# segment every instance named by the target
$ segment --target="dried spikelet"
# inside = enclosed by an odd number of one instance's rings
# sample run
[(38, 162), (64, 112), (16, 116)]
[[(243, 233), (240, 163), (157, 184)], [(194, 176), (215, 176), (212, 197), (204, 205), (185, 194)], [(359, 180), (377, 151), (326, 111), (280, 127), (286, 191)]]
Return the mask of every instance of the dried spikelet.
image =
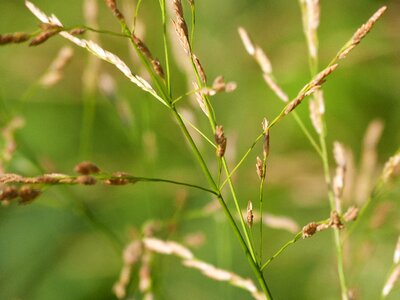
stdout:
[(207, 87), (202, 88), (201, 93), (208, 96), (213, 96), (221, 92), (226, 92), (228, 93), (234, 91), (238, 85), (234, 82), (230, 82), (226, 83), (224, 77), (220, 75), (221, 76), (218, 76), (214, 79), (213, 84), (211, 88)]
[(259, 65), (261, 69), (264, 74), (270, 74), (272, 71), (272, 69), (270, 61), (264, 51), (258, 46), (256, 46), (255, 50), (254, 57), (256, 61)]
[(238, 30), (240, 37), (245, 48), (249, 55), (254, 56), (255, 54), (255, 47), (249, 35), (246, 30), (242, 27), (239, 27)]
[(387, 297), (389, 294), (392, 290), (395, 284), (396, 284), (400, 277), (400, 265), (398, 265), (392, 272), (384, 286), (383, 290), (382, 291), (382, 296)]
[(116, 0), (105, 0), (106, 4), (108, 7), (113, 13), (116, 18), (121, 21), (124, 21), (124, 17), (120, 10), (118, 8), (116, 2)]
[(27, 33), (21, 32), (14, 32), (16, 33), (6, 34), (0, 35), (0, 45), (3, 45), (13, 43), (21, 43), (26, 41), (30, 39), (31, 37), (31, 35)]
[(71, 59), (73, 54), (73, 49), (70, 47), (63, 47), (59, 52), (54, 60), (51, 64), (47, 71), (42, 77), (40, 80), (40, 84), (45, 87), (49, 87), (52, 86), (61, 80), (63, 76), (63, 70)]
[(100, 172), (100, 170), (94, 163), (86, 161), (85, 161), (76, 165), (74, 169), (76, 173), (83, 175), (95, 174)]
[(263, 77), (265, 81), (270, 88), (278, 97), (280, 99), (284, 102), (288, 102), (289, 98), (286, 93), (282, 90), (271, 76), (270, 74), (263, 74)]
[[(151, 94), (158, 100), (165, 105), (167, 105), (163, 99), (157, 94), (149, 83), (138, 75), (134, 75), (126, 64), (118, 57), (112, 53), (108, 51), (103, 49), (97, 44), (92, 41), (87, 40), (78, 38), (65, 31), (61, 31), (59, 34), (74, 43), (80, 47), (85, 48), (101, 59), (106, 61), (112, 64), (116, 67), (128, 78), (135, 84), (145, 91)], [(33, 14), (40, 20), (44, 23), (52, 24), (53, 25), (62, 27), (62, 23), (58, 19), (57, 17), (53, 15), (50, 18), (29, 1), (25, 1), (26, 5)]]
[(257, 155), (256, 161), (257, 159), (256, 166), (256, 171), (259, 178), (261, 181), (264, 178), (265, 174), (263, 159), (262, 161)]
[(227, 140), (224, 134), (223, 127), (219, 125), (220, 126), (216, 126), (215, 136), (215, 140), (217, 145), (217, 151), (216, 149), (217, 156), (222, 157), (224, 156), (226, 149)]
[(42, 25), (41, 23), (41, 27), (43, 31), (33, 38), (30, 43), (29, 46), (37, 46), (43, 43), (61, 31), (61, 27), (57, 25), (55, 25), (43, 23)]
[(320, 11), (319, 0), (301, 0), (302, 9), (303, 25), (304, 31), (307, 41), (308, 48), (309, 50), (310, 56), (314, 58), (317, 57), (318, 44), (317, 33), (317, 29), (319, 25)]
[(317, 231), (318, 224), (314, 222), (312, 222), (303, 227), (302, 232), (302, 237), (303, 239), (308, 238), (314, 235)]
[(20, 197), (19, 203), (22, 204), (26, 204), (30, 203), (35, 199), (41, 194), (41, 191), (37, 189), (35, 189), (29, 186), (24, 186), (19, 189), (18, 193), (19, 199)]
[(135, 44), (141, 53), (150, 61), (154, 60), (153, 59), (153, 57), (150, 51), (144, 42), (133, 33), (132, 34), (132, 39)]
[(123, 172), (116, 172), (112, 174), (112, 177), (104, 181), (105, 184), (110, 185), (117, 185), (117, 186), (121, 185), (125, 185), (133, 182), (131, 181), (127, 178), (125, 178), (129, 175)]
[(400, 235), (399, 238), (398, 238), (394, 254), (393, 259), (394, 264), (399, 264), (400, 262)]
[(310, 95), (319, 89), (326, 79), (338, 66), (338, 63), (333, 65), (326, 68), (314, 77), (312, 81), (305, 86), (300, 92), (295, 99), (286, 106), (284, 113), (286, 115), (295, 109), (302, 101), (305, 97)]
[(334, 152), (333, 150), (335, 160), (337, 165), (336, 170), (336, 172), (333, 181), (333, 191), (335, 199), (336, 209), (340, 214), (341, 212), (341, 203), (344, 187), (344, 183), (346, 172), (347, 164), (345, 150), (342, 144), (338, 142), (334, 142)]
[(75, 28), (71, 30), (68, 32), (72, 35), (80, 35), (86, 32), (86, 29), (84, 28)]
[(5, 186), (1, 191), (0, 197), (0, 201), (9, 201), (14, 199), (18, 197), (18, 189), (14, 186)]
[(199, 87), (197, 83), (196, 82), (192, 82), (194, 88), (196, 92), (195, 93), (195, 98), (204, 114), (208, 117), (209, 115), (207, 107), (205, 101), (203, 97), (203, 95), (202, 91), (199, 90)]
[(338, 229), (342, 229), (344, 226), (341, 221), (340, 217), (337, 211), (332, 211), (331, 214), (330, 218), (329, 223), (328, 222), (329, 227)]
[(158, 59), (153, 59), (151, 62), (152, 65), (154, 70), (158, 76), (159, 76), (164, 79), (165, 78), (164, 73), (164, 71), (160, 62)]
[(387, 8), (388, 7), (384, 6), (374, 13), (374, 14), (371, 18), (356, 31), (352, 38), (346, 45), (339, 53), (338, 55), (338, 59), (342, 59), (345, 58), (350, 51), (361, 42), (361, 41), (369, 32), (375, 23), (383, 14), (386, 10)]
[(323, 123), (322, 118), (324, 114), (325, 110), (324, 100), (323, 95), (323, 90), (319, 90), (315, 92), (315, 95), (313, 99), (311, 99), (309, 103), (310, 117), (313, 126), (315, 130), (318, 134), (322, 134), (323, 130)]
[(207, 80), (206, 75), (202, 66), (199, 59), (198, 58), (195, 54), (192, 54), (193, 61), (196, 68), (198, 74), (199, 74), (201, 81), (205, 84)]
[(189, 55), (191, 54), (191, 49), (189, 41), (188, 29), (184, 18), (183, 10), (181, 0), (173, 0), (173, 6), (176, 16), (176, 21), (173, 21), (174, 26), (177, 34), (185, 52)]
[(399, 152), (394, 155), (395, 156), (390, 157), (388, 161), (385, 163), (382, 174), (382, 181), (387, 182), (394, 179), (400, 175), (400, 152)]
[(247, 223), (250, 228), (252, 228), (253, 224), (254, 215), (253, 214), (253, 206), (251, 200), (248, 201), (247, 210)]
[(270, 146), (270, 138), (269, 123), (267, 119), (265, 118), (264, 117), (262, 124), (264, 132), (263, 147), (263, 154), (264, 160), (269, 156)]
[(346, 222), (355, 221), (357, 218), (359, 213), (359, 209), (357, 207), (353, 206), (350, 206), (346, 212), (345, 212), (343, 216), (343, 220)]
[(95, 185), (96, 183), (96, 179), (91, 176), (85, 175), (81, 175), (76, 178), (76, 183), (83, 185)]

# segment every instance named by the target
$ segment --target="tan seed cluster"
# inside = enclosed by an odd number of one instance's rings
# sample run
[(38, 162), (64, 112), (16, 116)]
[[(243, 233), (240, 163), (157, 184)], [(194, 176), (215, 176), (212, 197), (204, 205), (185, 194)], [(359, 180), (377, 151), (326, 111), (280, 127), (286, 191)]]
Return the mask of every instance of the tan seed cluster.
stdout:
[(122, 13), (118, 8), (116, 2), (116, 0), (105, 0), (106, 4), (108, 7), (113, 13), (116, 18), (121, 21), (124, 21), (124, 17)]
[(247, 223), (250, 228), (252, 228), (254, 219), (253, 210), (253, 206), (251, 200), (248, 201), (247, 210)]
[(373, 26), (376, 22), (383, 14), (386, 10), (387, 8), (388, 7), (384, 6), (374, 13), (374, 14), (371, 18), (356, 31), (352, 38), (346, 45), (339, 53), (338, 55), (338, 59), (342, 59), (346, 57), (349, 52), (355, 48), (368, 33), (369, 33)]
[(250, 56), (252, 56), (262, 70), (264, 80), (273, 92), (284, 102), (288, 102), (288, 97), (278, 85), (275, 80), (272, 73), (272, 67), (270, 61), (264, 51), (257, 45), (255, 45), (247, 32), (243, 27), (239, 27), (238, 30), (240, 36), (243, 44), (246, 50)]
[(173, 7), (176, 15), (176, 19), (177, 20), (173, 21), (175, 29), (183, 48), (188, 55), (192, 54), (191, 53), (191, 49), (190, 45), (189, 40), (188, 30), (186, 22), (184, 18), (183, 9), (182, 5), (181, 0), (173, 0)]
[(385, 163), (382, 174), (382, 181), (387, 182), (394, 179), (400, 175), (400, 152), (399, 152), (394, 155), (395, 156), (390, 157), (388, 161)]
[(142, 40), (133, 33), (132, 34), (132, 39), (135, 44), (140, 52), (149, 60), (152, 65), (153, 68), (157, 75), (158, 75), (162, 78), (164, 78), (164, 73), (163, 69), (159, 60), (155, 59), (147, 46)]
[(224, 134), (223, 127), (221, 126), (216, 126), (215, 136), (215, 140), (217, 145), (217, 151), (216, 149), (217, 156), (222, 157), (224, 156), (226, 149), (227, 140)]
[(76, 173), (83, 175), (96, 174), (100, 172), (100, 170), (94, 163), (86, 161), (84, 161), (75, 166), (74, 170), (75, 170)]
[(21, 43), (26, 41), (30, 39), (31, 37), (31, 35), (27, 33), (21, 32), (14, 32), (16, 33), (6, 34), (0, 35), (0, 45), (3, 45), (13, 43)]
[(347, 166), (346, 152), (342, 144), (338, 142), (334, 142), (334, 157), (337, 165), (335, 175), (333, 179), (333, 191), (335, 199), (336, 209), (341, 214), (341, 205), (344, 187), (345, 182), (345, 178)]

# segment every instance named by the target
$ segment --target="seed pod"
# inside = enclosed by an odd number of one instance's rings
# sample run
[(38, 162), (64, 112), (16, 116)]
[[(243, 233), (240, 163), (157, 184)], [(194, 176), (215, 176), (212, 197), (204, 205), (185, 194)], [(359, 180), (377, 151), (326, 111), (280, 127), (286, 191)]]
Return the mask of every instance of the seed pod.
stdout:
[(84, 161), (75, 166), (74, 170), (79, 174), (84, 175), (86, 175), (98, 173), (100, 172), (100, 169), (94, 164), (90, 162), (86, 161)]
[(223, 127), (219, 125), (220, 126), (216, 126), (215, 136), (215, 140), (217, 144), (217, 156), (222, 157), (224, 156), (226, 150), (226, 146), (227, 140), (225, 136), (224, 135)]

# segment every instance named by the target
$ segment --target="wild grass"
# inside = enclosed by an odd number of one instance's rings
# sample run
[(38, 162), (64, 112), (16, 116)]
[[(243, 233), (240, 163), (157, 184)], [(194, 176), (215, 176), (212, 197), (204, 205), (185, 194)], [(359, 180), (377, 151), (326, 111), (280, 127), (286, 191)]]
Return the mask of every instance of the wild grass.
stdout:
[[(50, 42), (56, 36), (60, 36), (75, 45), (88, 51), (90, 58), (83, 73), (84, 91), (84, 108), (79, 159), (85, 159), (91, 151), (94, 113), (96, 101), (96, 86), (99, 81), (103, 92), (112, 99), (116, 92), (112, 78), (99, 76), (99, 59), (108, 63), (116, 69), (137, 88), (160, 104), (171, 118), (161, 122), (175, 122), (185, 140), (181, 145), (191, 152), (199, 172), (206, 182), (188, 182), (174, 179), (131, 175), (121, 171), (111, 172), (105, 171), (92, 162), (84, 161), (75, 166), (76, 175), (57, 173), (45, 173), (34, 176), (6, 172), (8, 163), (12, 158), (16, 146), (14, 134), (22, 124), (21, 118), (14, 118), (3, 130), (4, 145), (2, 150), (0, 184), (2, 184), (1, 202), (5, 208), (15, 203), (34, 205), (42, 194), (55, 186), (70, 185), (91, 186), (102, 184), (109, 186), (126, 186), (152, 182), (162, 189), (164, 184), (200, 191), (216, 200), (199, 210), (181, 212), (178, 204), (177, 216), (171, 216), (171, 224), (151, 222), (122, 241), (83, 204), (78, 205), (80, 211), (98, 231), (106, 235), (119, 251), (123, 249), (122, 269), (112, 290), (118, 299), (129, 299), (137, 292), (144, 299), (158, 298), (155, 279), (158, 268), (154, 258), (158, 253), (177, 257), (185, 267), (196, 270), (206, 277), (238, 287), (255, 299), (280, 299), (280, 291), (272, 288), (266, 272), (272, 261), (279, 263), (280, 256), (290, 247), (323, 231), (331, 231), (335, 250), (336, 272), (341, 294), (331, 296), (343, 300), (356, 299), (354, 290), (350, 288), (345, 258), (346, 248), (372, 203), (396, 184), (400, 170), (400, 151), (389, 158), (377, 177), (376, 145), (382, 130), (381, 122), (372, 123), (366, 135), (363, 168), (357, 186), (355, 200), (349, 203), (344, 200), (348, 182), (351, 178), (351, 157), (349, 149), (339, 141), (328, 145), (324, 94), (321, 88), (331, 78), (342, 63), (369, 33), (386, 10), (385, 6), (379, 9), (355, 32), (326, 65), (320, 68), (318, 30), (320, 19), (320, 5), (318, 0), (300, 0), (303, 28), (307, 46), (310, 78), (294, 97), (290, 98), (275, 75), (269, 58), (262, 48), (254, 42), (244, 27), (238, 27), (238, 32), (246, 51), (258, 65), (266, 84), (284, 105), (276, 116), (254, 121), (261, 125), (252, 143), (236, 163), (228, 163), (227, 154), (229, 148), (234, 146), (219, 116), (229, 113), (229, 106), (222, 111), (217, 110), (214, 98), (217, 94), (234, 92), (238, 84), (226, 81), (222, 75), (210, 80), (194, 42), (197, 23), (195, 1), (188, 2), (159, 0), (162, 49), (149, 49), (137, 28), (141, 2), (137, 2), (135, 11), (122, 11), (117, 1), (108, 0), (103, 3), (113, 15), (120, 26), (120, 32), (97, 29), (97, 1), (85, 0), (85, 25), (67, 26), (55, 15), (46, 13), (28, 0), (24, 4), (40, 22), (39, 29), (31, 32), (18, 32), (0, 35), (0, 45), (28, 42), (35, 47)], [(274, 128), (291, 115), (320, 160), (329, 208), (322, 219), (312, 216), (313, 221), (303, 225), (302, 229), (289, 216), (269, 214), (265, 207), (265, 193), (270, 175), (270, 160), (274, 153)], [(220, 211), (224, 213), (225, 221), (238, 240), (234, 247), (239, 246), (253, 273), (252, 279), (237, 274), (232, 270), (226, 270), (197, 258), (187, 246), (173, 240), (172, 235), (162, 235), (177, 218), (183, 223), (196, 218), (208, 218)], [(235, 181), (234, 176), (260, 145), (254, 172), (259, 180), (253, 183), (257, 195), (253, 200), (241, 199), (240, 191), (245, 183)], [(49, 87), (63, 79), (63, 70), (72, 58), (73, 52), (70, 47), (64, 47), (39, 81), (42, 86)], [(128, 42), (139, 58), (134, 67), (101, 44), (96, 34), (114, 36)], [(189, 65), (185, 72), (191, 87), (182, 95), (174, 90), (173, 58)], [(396, 246), (392, 267), (380, 294), (382, 299), (387, 299), (400, 276), (399, 241)], [(186, 116), (183, 103), (193, 96), (198, 106), (193, 112), (207, 120), (208, 128), (199, 127)], [(290, 231), (293, 237), (279, 246), (265, 233), (265, 225)], [(308, 101), (310, 110), (308, 119), (297, 113), (298, 107)], [(130, 115), (123, 103), (119, 103), (122, 118), (129, 119)], [(126, 14), (134, 16), (132, 27)], [(184, 51), (179, 54), (174, 39)], [(277, 251), (270, 256), (266, 255), (266, 246), (270, 252)], [(147, 72), (139, 74), (140, 66)], [(209, 160), (211, 152), (215, 158)]]

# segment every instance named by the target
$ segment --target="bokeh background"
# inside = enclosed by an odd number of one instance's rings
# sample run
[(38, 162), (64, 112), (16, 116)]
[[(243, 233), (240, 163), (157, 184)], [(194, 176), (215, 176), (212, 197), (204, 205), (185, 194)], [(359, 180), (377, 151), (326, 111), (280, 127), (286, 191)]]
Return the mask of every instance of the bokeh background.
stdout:
[[(169, 228), (168, 238), (182, 242), (188, 234), (201, 232), (205, 237), (205, 244), (193, 250), (197, 257), (245, 276), (253, 276), (236, 239), (220, 211), (204, 218), (196, 215), (213, 198), (200, 192), (166, 185), (140, 183), (134, 186), (55, 187), (48, 190), (31, 205), (0, 207), (0, 299), (114, 299), (111, 290), (122, 266), (121, 252), (98, 228), (104, 225), (124, 243), (149, 220), (160, 220)], [(45, 89), (37, 84), (60, 48), (69, 42), (55, 36), (39, 47), (29, 47), (25, 44), (0, 47), (0, 74), (1, 126), (5, 125), (11, 116), (19, 115), (25, 119), (26, 126), (17, 133), (18, 149), (6, 171), (35, 176), (45, 172), (73, 173), (73, 166), (83, 160), (93, 161), (105, 171), (123, 171), (140, 176), (168, 178), (207, 184), (174, 121), (161, 105), (135, 87), (110, 65), (101, 62), (98, 80), (107, 73), (115, 80), (115, 95), (111, 98), (96, 88), (91, 97), (81, 80), (88, 63), (88, 52), (74, 47), (73, 61), (66, 67), (62, 82)], [(309, 79), (307, 51), (302, 29), (299, 5), (296, 0), (210, 1), (197, 1), (197, 22), (195, 48), (210, 80), (221, 74), (239, 85), (234, 93), (217, 95), (213, 100), (219, 121), (224, 126), (228, 141), (231, 166), (239, 159), (259, 133), (262, 117), (273, 118), (283, 105), (265, 85), (258, 68), (244, 50), (237, 32), (237, 26), (244, 26), (271, 59), (276, 79), (292, 98)], [(400, 142), (400, 16), (399, 1), (345, 0), (327, 1), (321, 0), (320, 57), (321, 66), (326, 65), (357, 28), (383, 4), (388, 5), (388, 11), (368, 36), (341, 65), (324, 86), (329, 145), (338, 139), (352, 150), (357, 166), (362, 150), (362, 140), (368, 124), (375, 119), (383, 120), (385, 127), (378, 149), (378, 172), (386, 159), (398, 149)], [(264, 207), (270, 213), (289, 216), (301, 225), (328, 217), (329, 210), (321, 163), (293, 119), (288, 117), (271, 131), (271, 151)], [(355, 289), (361, 299), (377, 299), (391, 265), (393, 250), (400, 230), (398, 192), (388, 193), (373, 204), (366, 219), (349, 241), (352, 245), (345, 249), (346, 272), (349, 286)], [(299, 242), (271, 264), (265, 274), (276, 299), (338, 299), (340, 294), (336, 272), (332, 232), (324, 232), (308, 240)], [(155, 299), (220, 299), (248, 299), (248, 293), (201, 276), (197, 271), (185, 269), (176, 258), (156, 256), (153, 270)], [(36, 30), (38, 22), (24, 6), (23, 1), (1, 0), (0, 33)], [(139, 19), (146, 42), (155, 56), (163, 58), (158, 1), (143, 1)], [(257, 146), (234, 178), (242, 207), (246, 206), (248, 199), (257, 200), (258, 181), (254, 166), (255, 160), (262, 150)], [(46, 12), (56, 14), (65, 25), (83, 25), (83, 0), (62, 1), (36, 0), (36, 4)], [(101, 45), (122, 57), (139, 75), (143, 71), (123, 38), (98, 35)], [(265, 228), (264, 257), (269, 256), (294, 235), (285, 231)], [(177, 97), (187, 90), (187, 79), (180, 62), (173, 62), (173, 93)], [(195, 123), (209, 134), (207, 121), (194, 103), (187, 99), (180, 106)], [(119, 32), (119, 26), (101, 0), (99, 4), (99, 28)], [(94, 99), (94, 118), (88, 125), (83, 123), (85, 104)], [(200, 142), (201, 149), (215, 170), (214, 151)], [(136, 1), (120, 0), (120, 5), (130, 17)], [(310, 127), (307, 104), (296, 109)], [(102, 223), (96, 225), (81, 213), (87, 209)], [(137, 300), (137, 276), (130, 291)], [(388, 299), (400, 299), (398, 287)], [(166, 237), (165, 229), (158, 236)]]

